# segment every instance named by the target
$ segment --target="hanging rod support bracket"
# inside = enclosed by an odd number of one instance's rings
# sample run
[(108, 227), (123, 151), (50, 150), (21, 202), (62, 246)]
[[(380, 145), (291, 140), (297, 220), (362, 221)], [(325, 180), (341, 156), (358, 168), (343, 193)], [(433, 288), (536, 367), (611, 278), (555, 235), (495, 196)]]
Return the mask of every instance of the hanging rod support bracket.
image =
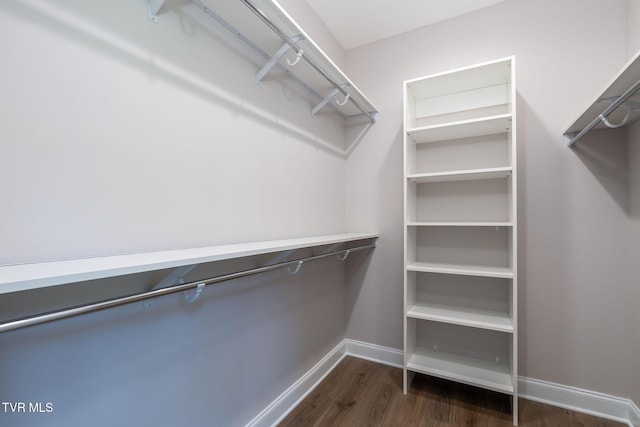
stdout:
[(149, 20), (155, 23), (159, 22), (158, 21), (158, 16), (157, 16), (165, 1), (166, 0), (149, 0), (148, 3), (147, 12)]
[[(345, 94), (345, 97), (349, 97), (343, 89), (349, 85), (345, 83), (340, 85), (332, 90), (321, 102), (312, 109), (311, 114), (314, 115), (321, 109), (326, 105), (341, 92)], [(349, 98), (345, 98), (345, 102)]]
[(196, 287), (192, 295), (189, 295), (188, 291), (183, 291), (183, 296), (185, 301), (190, 304), (193, 303), (198, 300), (202, 292), (206, 285), (204, 282), (203, 283), (199, 283)]
[[(268, 74), (279, 61), (292, 47), (289, 43), (284, 43), (283, 45), (256, 74), (256, 83), (260, 83), (264, 77)], [(297, 42), (304, 39), (304, 36), (300, 35), (296, 35), (291, 38), (294, 42)], [(291, 66), (297, 63), (302, 55), (302, 50), (298, 50), (298, 56), (293, 64), (287, 60)]]
[(288, 273), (292, 275), (294, 275), (298, 273), (304, 261), (305, 260), (299, 260), (298, 262), (297, 260), (296, 266), (294, 270), (291, 270), (291, 266), (288, 266), (287, 269)]
[(181, 284), (184, 283), (183, 278), (191, 271), (198, 266), (198, 264), (189, 265), (183, 266), (177, 268), (171, 273), (151, 289), (154, 290), (167, 287), (172, 286), (177, 283)]

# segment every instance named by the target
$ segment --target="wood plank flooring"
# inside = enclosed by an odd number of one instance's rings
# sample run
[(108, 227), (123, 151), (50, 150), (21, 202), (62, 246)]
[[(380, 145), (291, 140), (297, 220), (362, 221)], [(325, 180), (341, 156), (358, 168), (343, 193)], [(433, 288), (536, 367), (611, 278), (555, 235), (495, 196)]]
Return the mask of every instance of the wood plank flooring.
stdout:
[[(349, 427), (360, 426), (418, 426), (441, 427), (461, 426), (502, 427), (512, 426), (512, 419), (509, 396), (424, 375), (416, 375), (408, 395), (402, 394), (402, 370), (347, 356), (336, 367), (278, 426), (284, 427), (295, 426)], [(520, 398), (520, 426), (533, 427), (603, 427), (626, 426), (619, 423), (526, 400)]]

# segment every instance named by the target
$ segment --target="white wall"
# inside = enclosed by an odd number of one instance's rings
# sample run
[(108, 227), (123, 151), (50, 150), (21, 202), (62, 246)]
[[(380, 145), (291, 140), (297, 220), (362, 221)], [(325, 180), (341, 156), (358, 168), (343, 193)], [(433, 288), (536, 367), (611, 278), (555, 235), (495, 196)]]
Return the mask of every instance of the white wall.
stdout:
[[(326, 116), (311, 119), (307, 102), (297, 96), (295, 86), (284, 87), (270, 80), (257, 87), (253, 79), (258, 62), (238, 59), (232, 40), (213, 25), (213, 21), (188, 3), (168, 3), (158, 25), (146, 20), (146, 2), (117, 2), (98, 8), (92, 3), (67, 1), (55, 4), (34, 1), (3, 5), (3, 52), (7, 65), (0, 73), (5, 85), (1, 109), (3, 137), (0, 174), (6, 208), (0, 227), (5, 243), (0, 250), (0, 262), (6, 263), (174, 248), (328, 233), (344, 230), (344, 159), (311, 140), (340, 141), (344, 131)], [(311, 135), (303, 140), (296, 129)]]
[[(516, 54), (518, 99), (519, 189), (519, 362), (520, 375), (625, 397), (630, 395), (628, 340), (635, 331), (628, 323), (627, 260), (626, 234), (629, 205), (625, 137), (608, 135), (605, 147), (591, 139), (575, 150), (568, 149), (562, 132), (594, 98), (626, 61), (625, 1), (590, 0), (539, 1), (514, 0), (347, 52), (347, 71), (380, 110), (380, 120), (348, 159), (347, 226), (370, 226), (381, 232), (381, 240), (363, 286), (348, 289), (348, 337), (401, 349), (402, 345), (402, 81), (404, 80)], [(604, 38), (598, 29), (607, 28)]]
[[(146, 1), (119, 0), (106, 2), (26, 0), (0, 3), (0, 82), (0, 191), (3, 206), (0, 215), (0, 265), (6, 264), (345, 232), (345, 158), (326, 146), (343, 144), (344, 130), (327, 112), (311, 119), (310, 104), (295, 85), (271, 79), (256, 87), (253, 76), (261, 64), (189, 2), (167, 1), (157, 25), (146, 20)], [(156, 300), (151, 310), (137, 304), (0, 335), (0, 399), (4, 402), (52, 402), (53, 414), (0, 414), (0, 424), (16, 426), (147, 425), (169, 426), (244, 425), (345, 337), (345, 268), (335, 259), (305, 265), (296, 277), (280, 271), (210, 287), (196, 304), (186, 305), (179, 294)], [(50, 303), (46, 291), (0, 299), (13, 313)], [(81, 287), (99, 293), (104, 287), (127, 288), (127, 282), (115, 279)], [(137, 287), (151, 287), (154, 279), (144, 275)]]

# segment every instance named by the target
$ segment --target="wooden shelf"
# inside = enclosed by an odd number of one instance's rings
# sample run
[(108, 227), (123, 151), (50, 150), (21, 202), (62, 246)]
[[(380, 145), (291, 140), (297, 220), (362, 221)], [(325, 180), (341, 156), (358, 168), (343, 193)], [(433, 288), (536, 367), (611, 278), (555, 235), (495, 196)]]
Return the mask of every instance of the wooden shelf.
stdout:
[(499, 167), (495, 168), (474, 169), (466, 170), (461, 170), (441, 172), (431, 173), (413, 174), (407, 175), (407, 179), (416, 183), (427, 183), (446, 182), (459, 181), (480, 180), (499, 179), (508, 178), (512, 173), (512, 167)]
[(460, 221), (456, 222), (452, 221), (434, 222), (432, 221), (426, 222), (411, 221), (407, 223), (407, 226), (414, 227), (512, 227), (514, 222), (506, 221), (484, 222), (479, 221), (475, 222), (466, 222)]
[(282, 240), (257, 242), (187, 249), (121, 255), (3, 266), (0, 267), (0, 294), (110, 277), (156, 270), (210, 262), (282, 251), (377, 238), (377, 234), (365, 233), (346, 233), (340, 234)]
[(494, 267), (470, 265), (466, 265), (439, 263), (418, 262), (412, 262), (407, 265), (407, 271), (447, 274), (474, 276), (484, 277), (505, 278), (509, 279), (513, 278), (513, 273), (512, 269), (505, 267)]
[(408, 308), (407, 316), (413, 318), (447, 323), (478, 328), (498, 331), (503, 332), (513, 333), (514, 328), (508, 313), (490, 311), (468, 307), (464, 307), (424, 302), (418, 302)]
[(408, 129), (407, 133), (416, 144), (450, 140), (503, 133), (507, 133), (511, 126), (512, 114), (502, 114), (499, 115), (459, 121), (427, 126), (412, 128)]
[(412, 371), (447, 379), (504, 393), (513, 394), (514, 390), (509, 366), (443, 352), (436, 352), (417, 347), (409, 357), (406, 368)]

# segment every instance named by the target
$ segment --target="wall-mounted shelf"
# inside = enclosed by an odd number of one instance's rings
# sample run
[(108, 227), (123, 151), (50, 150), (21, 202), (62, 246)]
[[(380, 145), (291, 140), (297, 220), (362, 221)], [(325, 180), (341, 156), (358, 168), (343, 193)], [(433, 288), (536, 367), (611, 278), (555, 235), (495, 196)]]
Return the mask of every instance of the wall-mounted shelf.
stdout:
[(351, 242), (366, 239), (377, 239), (377, 234), (357, 233), (340, 234), (282, 240), (268, 241), (177, 250), (67, 260), (37, 263), (0, 266), (0, 294), (110, 277), (189, 265), (218, 261), (297, 249)]
[[(315, 43), (275, 0), (191, 0), (194, 4), (265, 59), (263, 67), (256, 73), (256, 83), (264, 82), (270, 74), (283, 73), (296, 80), (311, 92), (317, 103), (311, 109), (311, 114), (316, 114), (320, 109), (329, 106), (345, 118), (364, 115), (372, 122), (376, 121), (377, 109), (355, 85)], [(160, 23), (163, 0), (148, 0), (148, 18), (153, 22)]]
[(629, 126), (640, 118), (640, 94), (636, 93), (640, 90), (640, 50), (632, 57), (622, 69), (605, 88), (595, 100), (567, 129), (563, 134), (569, 138), (568, 146), (573, 147), (585, 134), (594, 129), (603, 129)]

